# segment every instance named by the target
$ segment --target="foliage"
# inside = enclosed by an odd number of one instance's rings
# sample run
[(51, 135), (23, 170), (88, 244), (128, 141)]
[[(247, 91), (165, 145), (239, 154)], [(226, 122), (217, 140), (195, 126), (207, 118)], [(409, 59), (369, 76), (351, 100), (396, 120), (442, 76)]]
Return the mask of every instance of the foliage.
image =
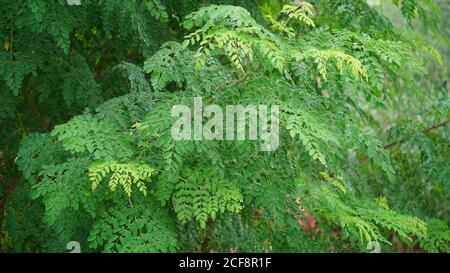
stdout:
[(89, 172), (89, 176), (92, 183), (92, 190), (94, 191), (107, 174), (112, 173), (109, 182), (109, 187), (111, 191), (115, 191), (118, 185), (122, 185), (123, 188), (129, 197), (132, 191), (131, 188), (132, 184), (136, 184), (140, 191), (145, 195), (147, 194), (146, 187), (144, 181), (150, 177), (154, 169), (146, 164), (132, 163), (119, 163), (112, 161), (108, 161), (106, 162), (99, 162), (95, 163), (90, 167)]
[(111, 208), (103, 213), (98, 220), (93, 224), (93, 228), (87, 239), (89, 242), (89, 246), (93, 249), (101, 249), (105, 252), (175, 252), (177, 245), (177, 236), (174, 224), (166, 213), (157, 207), (152, 207), (150, 203), (150, 206), (135, 207)]
[(437, 219), (432, 219), (427, 222), (428, 232), (426, 239), (421, 241), (421, 246), (425, 251), (435, 253), (439, 252), (443, 252), (447, 253), (450, 251), (449, 246), (450, 238), (450, 234), (447, 225), (443, 222)]
[[(393, 1), (386, 11), (365, 1), (324, 0), (296, 1), (267, 0), (239, 1), (86, 0), (72, 7), (63, 0), (3, 1), (1, 6), (0, 48), (0, 171), (2, 200), (8, 200), (6, 210), (1, 212), (0, 249), (22, 252), (62, 252), (69, 241), (78, 240), (85, 252), (364, 252), (368, 242), (377, 241), (391, 251), (449, 252), (449, 130), (448, 72), (448, 33), (434, 45), (428, 44), (438, 29), (449, 29), (439, 19), (439, 1)], [(272, 152), (260, 151), (260, 140), (215, 141), (203, 140), (175, 141), (171, 135), (173, 105), (193, 106), (193, 98), (200, 95), (205, 105), (278, 105), (280, 110), (280, 146)], [(389, 12), (403, 15), (405, 24), (389, 19)]]

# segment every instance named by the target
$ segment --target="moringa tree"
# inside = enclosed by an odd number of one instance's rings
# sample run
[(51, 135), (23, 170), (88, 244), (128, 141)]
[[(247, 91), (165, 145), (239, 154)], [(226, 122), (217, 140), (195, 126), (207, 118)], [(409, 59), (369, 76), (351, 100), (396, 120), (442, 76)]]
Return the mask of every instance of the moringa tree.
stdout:
[[(439, 252), (449, 252), (449, 176), (448, 91), (436, 75), (435, 79), (426, 74), (443, 60), (438, 51), (424, 40), (419, 31), (437, 32), (441, 27), (435, 1), (393, 0), (405, 18), (407, 30), (394, 25), (375, 1), (283, 1), (269, 0), (247, 1), (81, 0), (79, 5), (60, 0), (2, 0), (0, 30), (2, 45), (0, 52), (0, 101), (2, 185), (1, 214), (1, 247), (6, 250), (25, 251), (64, 251), (68, 242), (79, 241), (83, 251), (116, 252), (234, 251), (245, 252), (364, 252), (368, 242), (380, 242), (382, 249)], [(171, 136), (171, 128), (176, 120), (171, 113), (174, 105), (192, 106), (195, 97), (202, 97), (205, 104), (225, 105), (275, 105), (279, 107), (279, 147), (269, 152), (261, 151), (259, 140), (219, 141), (201, 139), (178, 141)]]

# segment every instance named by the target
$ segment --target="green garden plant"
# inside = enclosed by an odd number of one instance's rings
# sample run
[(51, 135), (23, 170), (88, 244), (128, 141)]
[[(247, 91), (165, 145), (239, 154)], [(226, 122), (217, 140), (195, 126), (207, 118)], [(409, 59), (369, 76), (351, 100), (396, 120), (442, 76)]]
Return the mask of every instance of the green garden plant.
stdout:
[[(369, 242), (379, 242), (382, 252), (449, 252), (450, 192), (449, 91), (450, 29), (443, 20), (450, 12), (447, 1), (391, 0), (376, 6), (373, 1), (318, 0), (304, 1), (258, 0), (215, 1), (127, 0), (81, 0), (78, 6), (63, 0), (0, 0), (0, 41), (0, 250), (20, 252), (67, 252), (67, 242), (78, 241), (83, 252), (364, 252)], [(195, 97), (203, 97), (203, 104), (228, 105), (278, 105), (280, 112), (279, 146), (274, 151), (260, 151), (260, 140), (175, 140), (170, 133), (176, 118), (170, 114), (174, 105), (192, 106)]]

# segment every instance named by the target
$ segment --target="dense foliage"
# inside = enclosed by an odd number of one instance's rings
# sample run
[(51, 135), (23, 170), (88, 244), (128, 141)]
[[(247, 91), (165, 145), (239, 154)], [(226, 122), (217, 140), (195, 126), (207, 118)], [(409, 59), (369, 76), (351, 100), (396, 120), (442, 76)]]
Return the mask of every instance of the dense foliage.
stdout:
[[(394, 0), (390, 1), (338, 0), (287, 1), (279, 0), (199, 0), (195, 1), (157, 0), (0, 0), (0, 182), (0, 250), (23, 252), (65, 252), (68, 241), (79, 241), (84, 252), (365, 252), (368, 242), (380, 242), (382, 251), (450, 252), (450, 203), (449, 92), (450, 30), (444, 19), (450, 17), (450, 4), (446, 1)], [(275, 151), (261, 152), (258, 140), (220, 141), (176, 141), (171, 137), (172, 107), (179, 104), (190, 105), (201, 95), (204, 104), (229, 105), (278, 105), (280, 109), (280, 146)]]

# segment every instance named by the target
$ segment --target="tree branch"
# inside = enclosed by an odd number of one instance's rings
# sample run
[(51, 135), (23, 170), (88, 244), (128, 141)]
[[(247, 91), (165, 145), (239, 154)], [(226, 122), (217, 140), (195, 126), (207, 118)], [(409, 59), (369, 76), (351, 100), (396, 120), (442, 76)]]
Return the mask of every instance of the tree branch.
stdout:
[[(427, 133), (433, 130), (444, 126), (450, 122), (450, 118), (448, 118), (448, 119), (438, 124), (436, 124), (421, 131), (424, 133)], [(384, 146), (384, 149), (388, 149), (398, 144), (400, 144), (404, 141), (394, 141)], [(360, 163), (364, 163), (368, 158), (368, 156), (367, 155), (360, 159)]]
[[(450, 118), (445, 121), (438, 124), (436, 124), (421, 131), (424, 133), (427, 133), (433, 130), (444, 126), (448, 123), (450, 122)], [(383, 147), (386, 149), (388, 149), (400, 143), (396, 141), (393, 142), (388, 144)]]

